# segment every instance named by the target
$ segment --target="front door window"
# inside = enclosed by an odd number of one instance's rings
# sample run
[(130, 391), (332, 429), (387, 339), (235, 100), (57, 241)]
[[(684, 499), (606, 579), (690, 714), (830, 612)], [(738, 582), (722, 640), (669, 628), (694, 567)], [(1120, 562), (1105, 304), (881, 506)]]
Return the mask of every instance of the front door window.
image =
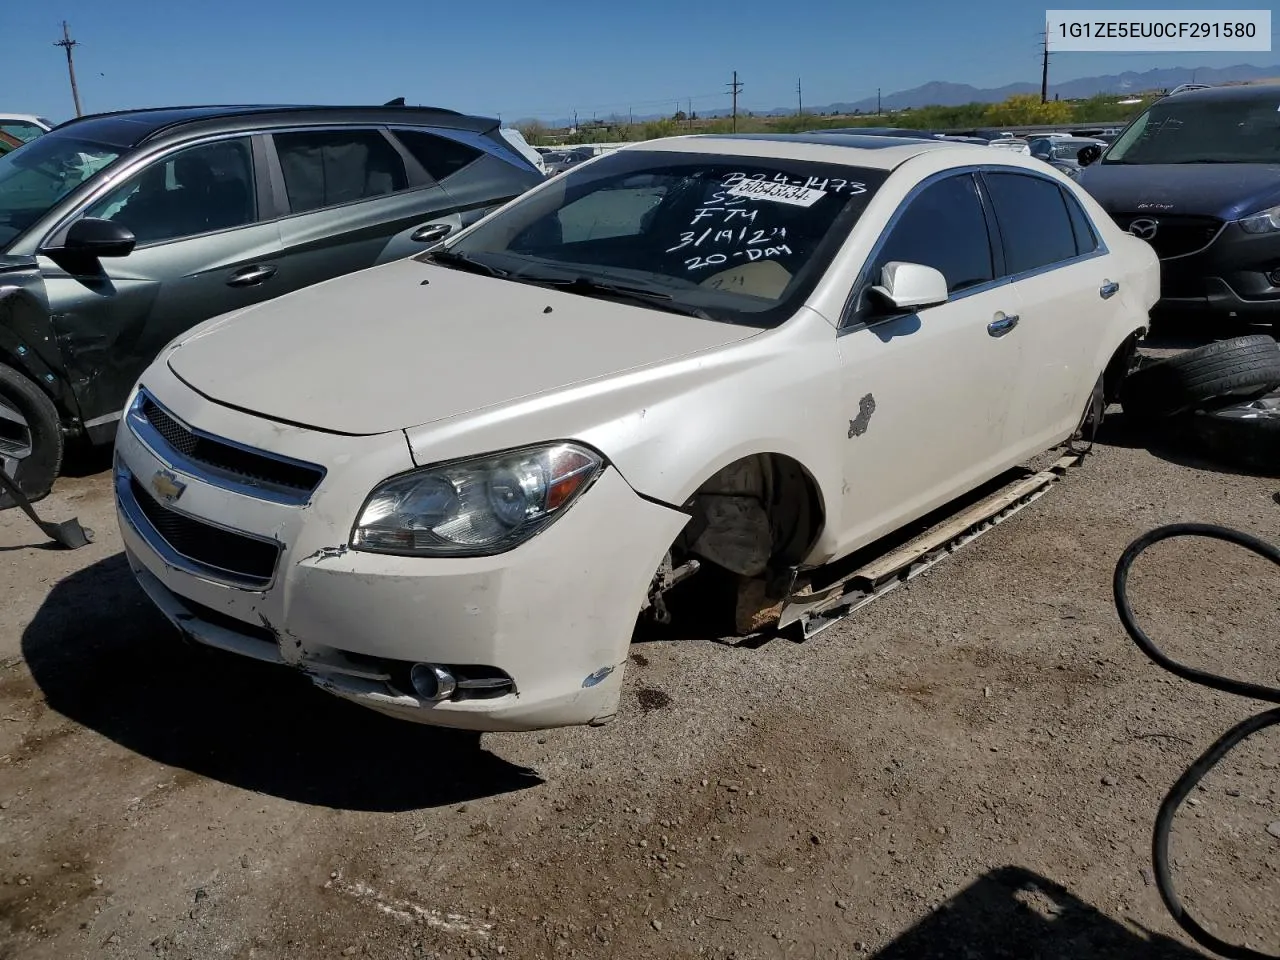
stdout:
[(204, 144), (188, 148), (150, 165), (90, 208), (85, 215), (121, 223), (133, 232), (139, 246), (163, 242), (246, 225), (257, 220), (251, 148), (247, 137)]

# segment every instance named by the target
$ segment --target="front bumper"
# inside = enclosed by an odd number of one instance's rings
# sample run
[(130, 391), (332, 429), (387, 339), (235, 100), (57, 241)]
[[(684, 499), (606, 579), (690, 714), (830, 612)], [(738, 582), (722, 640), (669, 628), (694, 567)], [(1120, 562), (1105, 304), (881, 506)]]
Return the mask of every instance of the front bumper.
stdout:
[[(306, 503), (275, 502), (228, 486), (150, 438), (145, 443), (127, 417), (117, 437), (117, 508), (127, 558), (141, 586), (171, 621), (191, 639), (242, 655), (298, 668), (327, 691), (385, 713), (428, 724), (479, 730), (516, 730), (604, 722), (616, 712), (630, 637), (648, 584), (664, 553), (688, 518), (682, 513), (640, 498), (610, 466), (562, 517), (528, 542), (502, 555), (474, 558), (407, 558), (347, 550), (351, 525), (367, 494), (381, 479), (412, 467), (403, 434), (359, 438), (325, 435), (262, 420), (206, 401), (162, 371), (151, 371), (143, 381), (179, 422), (254, 447), (322, 464), (328, 472)], [(159, 508), (180, 513), (179, 523), (206, 523), (278, 544), (278, 559), (265, 582), (247, 585), (182, 555), (157, 504), (141, 502), (158, 471), (184, 488), (178, 499)], [(395, 667), (417, 662), (500, 670), (514, 685), (497, 696), (436, 702), (424, 700), (396, 680)]]
[(1174, 286), (1172, 294), (1163, 294), (1153, 309), (1152, 314), (1174, 316), (1205, 315), (1222, 319), (1238, 319), (1276, 322), (1280, 320), (1280, 287), (1276, 291), (1276, 299), (1247, 299), (1240, 296), (1223, 278), (1215, 276), (1203, 276), (1194, 278), (1198, 291), (1191, 293), (1184, 282)]
[(1180, 315), (1197, 314), (1219, 318), (1270, 321), (1280, 320), (1280, 285), (1272, 281), (1280, 278), (1280, 234), (1252, 235), (1242, 230), (1237, 223), (1228, 223), (1208, 246), (1196, 253), (1161, 259), (1161, 298), (1152, 311), (1157, 315)]

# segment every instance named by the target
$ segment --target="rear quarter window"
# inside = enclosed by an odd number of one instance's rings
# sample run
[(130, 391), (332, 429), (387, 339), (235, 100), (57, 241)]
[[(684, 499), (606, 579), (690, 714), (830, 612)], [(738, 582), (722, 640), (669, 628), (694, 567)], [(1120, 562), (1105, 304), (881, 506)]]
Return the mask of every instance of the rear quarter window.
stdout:
[(1064, 189), (1063, 195), (1071, 222), (1076, 244), (1076, 251), (1079, 256), (1095, 252), (1100, 246), (1098, 234), (1091, 221), (1076, 198)]
[(394, 134), (435, 181), (441, 181), (468, 166), (482, 155), (481, 150), (447, 137), (417, 130), (395, 129)]

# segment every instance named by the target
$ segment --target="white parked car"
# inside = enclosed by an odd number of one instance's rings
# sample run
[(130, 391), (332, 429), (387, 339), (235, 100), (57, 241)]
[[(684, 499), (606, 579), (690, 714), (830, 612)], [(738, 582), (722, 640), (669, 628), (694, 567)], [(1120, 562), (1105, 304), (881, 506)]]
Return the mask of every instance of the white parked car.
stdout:
[(425, 254), (336, 279), (204, 323), (170, 344), (137, 384), (118, 434), (115, 484), (128, 561), (148, 595), (185, 634), (205, 644), (301, 669), (324, 689), (382, 712), (425, 723), (492, 731), (602, 722), (615, 715), (637, 616), (663, 609), (663, 591), (677, 579), (725, 576), (774, 589), (792, 573), (837, 560), (1070, 437), (1123, 369), (1159, 292), (1158, 262), (1149, 245), (1119, 230), (1095, 201), (1045, 163), (970, 145), (815, 136), (703, 137), (638, 143), (542, 184)]
[(1006, 137), (992, 140), (988, 145), (990, 147), (1023, 155), (1029, 156), (1031, 151), (1027, 140), (1020, 138)]
[(53, 127), (53, 123), (49, 120), (40, 116), (16, 113), (0, 112), (0, 133), (5, 134), (17, 141), (25, 143), (50, 131)]

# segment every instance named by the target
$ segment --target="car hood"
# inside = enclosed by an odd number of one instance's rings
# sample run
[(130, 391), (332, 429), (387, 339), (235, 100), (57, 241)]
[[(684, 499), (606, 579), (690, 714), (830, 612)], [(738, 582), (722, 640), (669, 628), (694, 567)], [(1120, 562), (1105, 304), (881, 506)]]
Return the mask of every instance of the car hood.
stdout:
[(407, 259), (315, 285), (201, 324), (167, 355), (172, 373), (212, 400), (269, 418), (337, 433), (366, 436), (424, 424), (734, 343), (760, 333), (759, 328), (712, 321), (462, 272)]
[(1114, 164), (1096, 163), (1084, 169), (1078, 181), (1110, 213), (1190, 214), (1235, 220), (1280, 202), (1280, 164)]

